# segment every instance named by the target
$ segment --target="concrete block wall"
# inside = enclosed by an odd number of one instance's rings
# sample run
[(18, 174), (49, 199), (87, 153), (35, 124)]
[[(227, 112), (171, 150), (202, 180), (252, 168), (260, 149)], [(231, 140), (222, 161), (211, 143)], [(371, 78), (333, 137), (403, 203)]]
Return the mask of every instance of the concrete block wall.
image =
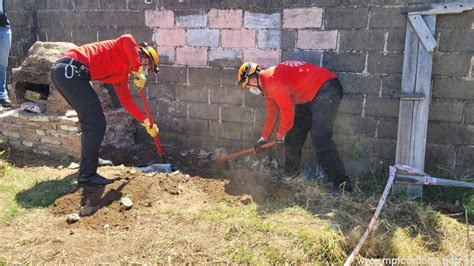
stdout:
[[(95, 0), (30, 0), (15, 4), (10, 8), (16, 46), (11, 58), (22, 59), (21, 40), (34, 39), (53, 41), (71, 41), (79, 44), (113, 38), (123, 33), (132, 33), (139, 42), (146, 41), (157, 45), (162, 61), (161, 72), (152, 78), (147, 87), (147, 97), (160, 127), (162, 141), (177, 149), (227, 147), (231, 152), (250, 145), (258, 139), (265, 115), (263, 99), (246, 93), (234, 85), (237, 68), (242, 61), (254, 61), (266, 68), (285, 60), (303, 60), (326, 67), (337, 73), (344, 87), (345, 96), (340, 108), (335, 126), (335, 139), (347, 167), (353, 173), (394, 163), (405, 32), (407, 19), (398, 9), (403, 5), (421, 4), (441, 1), (409, 0), (254, 1), (238, 0), (227, 1), (153, 0), (119, 0), (115, 1)], [(474, 144), (474, 11), (456, 15), (443, 15), (438, 17), (435, 37), (440, 46), (434, 55), (431, 104), (427, 151), (427, 170), (442, 168), (464, 172), (473, 168)], [(29, 15), (33, 11), (37, 14), (36, 25)], [(142, 131), (137, 137), (150, 140)]]

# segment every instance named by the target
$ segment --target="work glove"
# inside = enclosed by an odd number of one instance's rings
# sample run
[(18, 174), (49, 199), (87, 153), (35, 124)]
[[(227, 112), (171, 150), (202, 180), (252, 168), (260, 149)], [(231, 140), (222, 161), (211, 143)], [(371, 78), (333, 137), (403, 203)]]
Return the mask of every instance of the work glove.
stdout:
[(258, 153), (264, 150), (263, 149), (261, 146), (269, 142), (267, 141), (262, 137), (257, 141), (258, 142), (254, 144), (255, 153)]
[(155, 124), (151, 125), (150, 121), (147, 119), (145, 119), (142, 124), (145, 128), (148, 134), (152, 137), (156, 137), (159, 131), (159, 129), (157, 125)]
[(278, 137), (275, 141), (275, 144), (278, 145), (284, 145), (285, 140), (285, 136), (284, 136), (282, 137), (280, 138), (282, 139), (278, 139)]
[(145, 73), (142, 67), (141, 66), (137, 72), (132, 72), (134, 79), (133, 81), (136, 88), (140, 91), (144, 89), (147, 79)]

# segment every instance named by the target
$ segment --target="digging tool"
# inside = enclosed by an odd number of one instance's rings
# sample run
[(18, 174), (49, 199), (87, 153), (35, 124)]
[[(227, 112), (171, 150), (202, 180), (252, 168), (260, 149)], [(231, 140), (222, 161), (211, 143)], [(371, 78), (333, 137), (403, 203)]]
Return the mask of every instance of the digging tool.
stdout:
[(34, 113), (39, 114), (44, 113), (46, 109), (45, 105), (43, 104), (32, 102), (24, 102), (18, 108), (6, 111), (2, 113), (0, 113), (0, 118), (2, 118), (10, 116), (20, 112), (24, 110)]
[[(227, 155), (222, 156), (216, 159), (216, 162), (219, 163), (223, 163), (226, 161), (233, 159), (250, 155), (254, 153), (255, 153), (255, 148), (249, 148), (238, 152)], [(261, 148), (266, 149), (272, 147), (277, 142), (274, 140), (270, 142), (262, 145)]]
[[(152, 126), (154, 123), (151, 115), (149, 109), (144, 93), (144, 88), (140, 90), (140, 95), (148, 120)], [(163, 159), (163, 153), (160, 141), (158, 135), (154, 137), (153, 136), (154, 141), (157, 151), (158, 155)]]

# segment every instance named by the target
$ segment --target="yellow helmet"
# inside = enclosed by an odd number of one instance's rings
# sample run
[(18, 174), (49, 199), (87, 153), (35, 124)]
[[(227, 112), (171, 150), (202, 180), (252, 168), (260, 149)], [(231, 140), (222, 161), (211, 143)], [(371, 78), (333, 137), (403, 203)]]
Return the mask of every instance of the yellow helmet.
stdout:
[(158, 65), (160, 60), (157, 52), (152, 46), (148, 45), (148, 43), (144, 42), (139, 45), (139, 51), (143, 54), (145, 54), (149, 58), (152, 63), (149, 67), (147, 71), (149, 72), (153, 72), (157, 73), (159, 72), (159, 68)]
[(249, 77), (255, 74), (259, 71), (260, 71), (260, 67), (258, 64), (251, 62), (244, 62), (239, 69), (237, 75), (237, 80), (236, 85), (241, 85), (239, 86), (245, 87), (249, 81)]

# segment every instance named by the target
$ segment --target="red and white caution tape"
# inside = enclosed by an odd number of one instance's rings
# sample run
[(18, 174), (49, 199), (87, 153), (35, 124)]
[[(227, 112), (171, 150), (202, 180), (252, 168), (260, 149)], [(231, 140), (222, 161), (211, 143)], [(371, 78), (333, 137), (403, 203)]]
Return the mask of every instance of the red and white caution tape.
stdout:
[(414, 175), (421, 175), (425, 177), (425, 184), (436, 184), (435, 180), (425, 173), (418, 170), (418, 169), (405, 165), (397, 164), (394, 166), (390, 166), (389, 173), (389, 178), (383, 193), (380, 199), (376, 210), (371, 220), (367, 229), (357, 245), (344, 264), (344, 266), (351, 266), (355, 258), (358, 254), (362, 246), (365, 242), (368, 236), (371, 232), (375, 224), (384, 205), (386, 200), (394, 181), (397, 170), (402, 170)]

